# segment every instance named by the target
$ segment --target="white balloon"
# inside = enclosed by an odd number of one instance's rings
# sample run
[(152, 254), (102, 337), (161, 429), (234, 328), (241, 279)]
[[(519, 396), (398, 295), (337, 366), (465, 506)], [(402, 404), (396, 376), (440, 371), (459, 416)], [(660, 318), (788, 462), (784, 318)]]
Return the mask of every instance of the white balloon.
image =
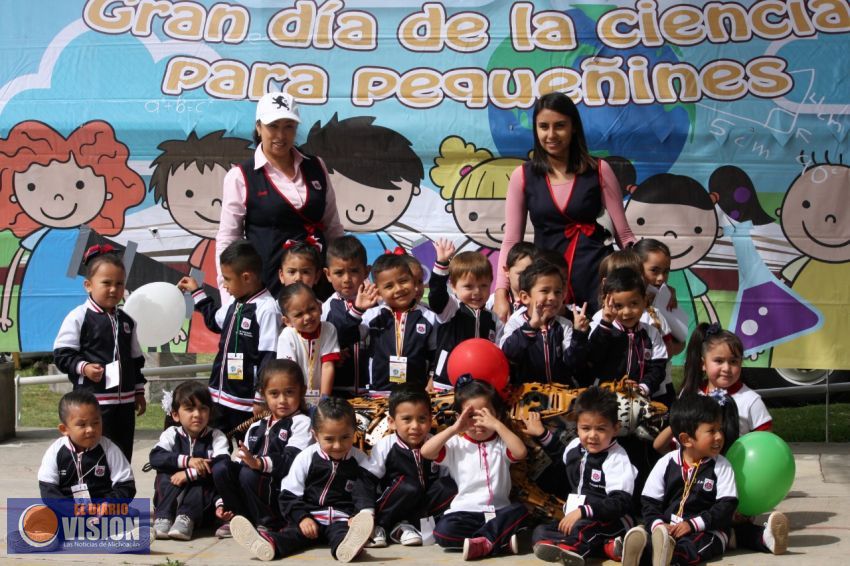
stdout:
[(133, 318), (137, 326), (137, 335), (140, 345), (144, 347), (158, 347), (172, 340), (180, 331), (184, 321), (186, 308), (183, 293), (173, 284), (162, 282), (153, 282), (138, 288), (128, 297), (122, 309)]

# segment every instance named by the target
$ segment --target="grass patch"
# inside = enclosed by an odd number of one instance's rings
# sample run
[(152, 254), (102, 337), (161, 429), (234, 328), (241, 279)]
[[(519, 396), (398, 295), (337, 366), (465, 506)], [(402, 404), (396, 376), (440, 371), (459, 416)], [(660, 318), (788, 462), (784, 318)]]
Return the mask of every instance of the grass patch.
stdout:
[[(807, 405), (807, 406), (786, 408), (775, 408), (769, 409), (774, 421), (773, 431), (788, 442), (825, 442), (826, 405)], [(829, 442), (850, 442), (850, 404), (846, 403), (829, 404)]]

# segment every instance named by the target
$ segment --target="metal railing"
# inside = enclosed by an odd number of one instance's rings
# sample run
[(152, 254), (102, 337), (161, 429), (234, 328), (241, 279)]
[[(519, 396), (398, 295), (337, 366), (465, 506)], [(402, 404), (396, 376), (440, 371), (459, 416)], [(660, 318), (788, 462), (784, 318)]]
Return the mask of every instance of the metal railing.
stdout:
[[(173, 381), (190, 379), (200, 372), (211, 372), (213, 363), (206, 364), (189, 364), (177, 366), (146, 367), (141, 370), (142, 374), (152, 382)], [(27, 385), (68, 383), (68, 375), (62, 374), (31, 376), (21, 376), (16, 374), (14, 379), (15, 395), (15, 420), (16, 428), (20, 423), (22, 406), (21, 399), (21, 387)]]

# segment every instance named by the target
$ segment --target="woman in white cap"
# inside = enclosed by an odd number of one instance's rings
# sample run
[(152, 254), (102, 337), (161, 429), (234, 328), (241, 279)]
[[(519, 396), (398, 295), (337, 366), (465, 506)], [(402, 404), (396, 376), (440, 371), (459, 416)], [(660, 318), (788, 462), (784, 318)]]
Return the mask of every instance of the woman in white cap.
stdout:
[[(233, 241), (246, 237), (253, 244), (263, 259), (263, 283), (275, 297), (281, 286), (278, 275), (283, 248), (287, 241), (304, 241), (317, 246), (323, 251), (328, 242), (343, 235), (344, 231), (338, 214), (334, 192), (325, 164), (320, 158), (301, 153), (294, 145), (300, 119), (297, 104), (289, 93), (266, 93), (257, 104), (254, 137), (256, 148), (253, 158), (234, 167), (227, 174), (223, 182), (222, 214), (216, 241), (217, 257)], [(222, 282), (219, 265), (219, 288)]]

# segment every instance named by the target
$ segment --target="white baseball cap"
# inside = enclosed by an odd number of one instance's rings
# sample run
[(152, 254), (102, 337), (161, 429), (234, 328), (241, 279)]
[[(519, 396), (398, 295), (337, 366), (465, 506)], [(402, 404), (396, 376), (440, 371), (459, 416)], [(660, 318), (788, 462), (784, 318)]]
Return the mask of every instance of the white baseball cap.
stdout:
[(300, 124), (300, 120), (298, 106), (292, 96), (287, 93), (279, 92), (272, 92), (264, 95), (257, 103), (256, 115), (256, 119), (266, 125), (281, 119), (290, 119)]

